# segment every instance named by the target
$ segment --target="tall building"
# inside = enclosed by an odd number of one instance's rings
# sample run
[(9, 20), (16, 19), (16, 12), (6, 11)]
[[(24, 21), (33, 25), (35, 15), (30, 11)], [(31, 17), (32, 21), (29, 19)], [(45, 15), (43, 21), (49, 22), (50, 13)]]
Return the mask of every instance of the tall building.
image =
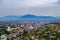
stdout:
[(7, 26), (7, 31), (11, 31), (11, 30), (10, 26)]

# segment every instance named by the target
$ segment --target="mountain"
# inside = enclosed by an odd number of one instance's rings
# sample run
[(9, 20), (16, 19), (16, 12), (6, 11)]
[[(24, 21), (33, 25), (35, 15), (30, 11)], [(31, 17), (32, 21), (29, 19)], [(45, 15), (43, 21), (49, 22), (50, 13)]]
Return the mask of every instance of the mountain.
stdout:
[(56, 17), (48, 16), (37, 16), (29, 14), (25, 15), (24, 15), (19, 18), (41, 18), (39, 19), (43, 18), (41, 19), (48, 18), (54, 18)]
[(28, 14), (27, 15), (19, 16), (8, 16), (1, 18), (0, 17), (0, 21), (53, 21), (51, 22), (56, 21), (54, 22), (59, 21), (60, 21), (60, 17), (56, 17), (48, 16), (39, 16)]
[(19, 17), (20, 16), (16, 16), (8, 15), (10, 16), (6, 16), (2, 18), (0, 18), (0, 21), (13, 21), (18, 19)]
[(37, 16), (29, 14), (25, 15), (20, 17), (21, 18), (36, 18)]
[(10, 15), (8, 16), (3, 17), (5, 18), (18, 18), (20, 16), (16, 16)]

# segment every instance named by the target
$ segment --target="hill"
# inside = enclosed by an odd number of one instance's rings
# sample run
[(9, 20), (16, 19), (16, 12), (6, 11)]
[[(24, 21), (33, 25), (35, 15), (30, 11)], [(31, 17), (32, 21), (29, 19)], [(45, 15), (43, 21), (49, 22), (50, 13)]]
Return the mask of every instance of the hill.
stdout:
[(54, 22), (55, 21), (56, 23), (56, 21), (60, 22), (60, 17), (56, 17), (48, 16), (39, 16), (28, 14), (27, 15), (19, 16), (8, 16), (1, 18), (0, 17), (0, 21), (43, 21)]

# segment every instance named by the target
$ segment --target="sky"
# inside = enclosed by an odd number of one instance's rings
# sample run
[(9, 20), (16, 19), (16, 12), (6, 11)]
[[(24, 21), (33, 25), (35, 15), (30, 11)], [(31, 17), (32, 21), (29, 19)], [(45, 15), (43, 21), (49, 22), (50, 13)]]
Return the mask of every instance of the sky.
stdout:
[(22, 15), (31, 14), (41, 16), (60, 16), (60, 0), (0, 0), (0, 17), (2, 17), (10, 15)]

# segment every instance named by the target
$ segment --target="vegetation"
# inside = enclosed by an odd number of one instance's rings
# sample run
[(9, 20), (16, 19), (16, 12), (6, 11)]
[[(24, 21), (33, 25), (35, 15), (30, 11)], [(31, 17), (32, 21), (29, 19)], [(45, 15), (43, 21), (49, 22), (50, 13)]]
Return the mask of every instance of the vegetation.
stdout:
[[(21, 39), (26, 40), (24, 39), (29, 40), (60, 40), (60, 24), (59, 26), (60, 23), (50, 23), (48, 24), (42, 25), (42, 26), (37, 28), (37, 29), (28, 30), (24, 29), (24, 32), (21, 33), (20, 31), (20, 34), (15, 38), (16, 40), (19, 36), (19, 39), (23, 40)], [(9, 32), (4, 29), (3, 28), (0, 32), (0, 36), (2, 34), (8, 34), (9, 36), (10, 32)], [(12, 39), (14, 39), (13, 37)], [(3, 31), (2, 32), (2, 30), (3, 30)]]

